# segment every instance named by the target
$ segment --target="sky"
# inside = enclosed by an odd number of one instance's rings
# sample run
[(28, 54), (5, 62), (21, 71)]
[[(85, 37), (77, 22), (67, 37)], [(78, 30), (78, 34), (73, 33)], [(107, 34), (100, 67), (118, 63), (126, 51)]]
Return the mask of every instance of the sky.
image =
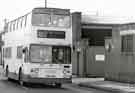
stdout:
[[(96, 15), (98, 14), (100, 16), (108, 16), (123, 17), (127, 17), (133, 19), (135, 18), (135, 0), (47, 0), (47, 7), (60, 8), (72, 9), (70, 10), (73, 11), (79, 11), (84, 13), (88, 13), (92, 15)], [(5, 18), (9, 20), (12, 20), (29, 12), (35, 7), (45, 7), (45, 0), (2, 0), (0, 3), (0, 30), (2, 29), (4, 21)]]

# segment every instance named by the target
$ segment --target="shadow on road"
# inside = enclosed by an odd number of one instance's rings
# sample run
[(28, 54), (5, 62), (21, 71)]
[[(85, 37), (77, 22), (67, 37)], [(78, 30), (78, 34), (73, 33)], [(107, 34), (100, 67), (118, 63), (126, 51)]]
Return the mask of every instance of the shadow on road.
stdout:
[(15, 87), (19, 86), (17, 87), (25, 87), (29, 89), (30, 88), (43, 89), (54, 89), (67, 90), (67, 89), (61, 86), (60, 88), (57, 87), (53, 85), (40, 84), (36, 83), (27, 83), (23, 86), (20, 85), (18, 81), (11, 79), (7, 79), (9, 80), (2, 80), (0, 81), (4, 83), (4, 85), (12, 86), (13, 87), (14, 86)]

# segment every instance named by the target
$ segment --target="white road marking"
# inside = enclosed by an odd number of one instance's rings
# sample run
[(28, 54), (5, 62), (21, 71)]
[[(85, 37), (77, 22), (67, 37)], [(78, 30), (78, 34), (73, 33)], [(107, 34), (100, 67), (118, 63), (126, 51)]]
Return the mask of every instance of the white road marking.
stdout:
[(62, 87), (75, 91), (79, 93), (91, 93), (91, 91), (82, 89), (80, 89), (76, 87), (73, 86), (75, 85), (71, 85), (65, 84), (67, 85), (63, 85)]
[(26, 90), (30, 89), (24, 86), (19, 86), (22, 88)]

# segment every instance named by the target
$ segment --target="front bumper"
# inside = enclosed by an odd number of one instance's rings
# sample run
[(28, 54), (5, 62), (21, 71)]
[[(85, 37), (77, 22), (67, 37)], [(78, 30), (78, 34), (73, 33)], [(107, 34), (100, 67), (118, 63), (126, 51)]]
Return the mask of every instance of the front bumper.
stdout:
[(41, 83), (45, 84), (54, 83), (72, 83), (72, 78), (44, 78), (32, 77), (28, 75), (23, 75), (22, 79), (24, 82), (33, 83)]

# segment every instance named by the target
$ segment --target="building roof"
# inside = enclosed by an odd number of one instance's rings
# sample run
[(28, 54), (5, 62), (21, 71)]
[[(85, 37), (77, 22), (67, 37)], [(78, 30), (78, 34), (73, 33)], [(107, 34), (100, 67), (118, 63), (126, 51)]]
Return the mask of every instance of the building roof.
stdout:
[(93, 15), (82, 15), (82, 24), (105, 24), (109, 25), (114, 24), (124, 24), (131, 23), (135, 23), (135, 19), (131, 18), (119, 17), (103, 16)]

